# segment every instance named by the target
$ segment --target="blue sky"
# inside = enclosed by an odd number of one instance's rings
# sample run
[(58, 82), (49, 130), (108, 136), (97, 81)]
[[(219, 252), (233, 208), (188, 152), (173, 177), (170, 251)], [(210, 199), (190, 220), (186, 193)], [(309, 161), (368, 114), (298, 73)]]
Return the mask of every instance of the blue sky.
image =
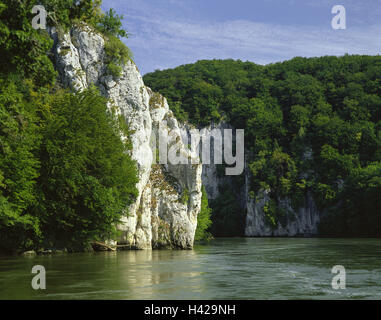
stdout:
[[(114, 8), (118, 14), (124, 14), (124, 26), (132, 36), (124, 42), (133, 50), (134, 60), (143, 74), (159, 69), (166, 69), (203, 59), (225, 59), (229, 58), (247, 60), (260, 64), (266, 64), (285, 60), (298, 56), (308, 57), (325, 55), (364, 54), (376, 55), (381, 53), (381, 0), (238, 0), (103, 0), (103, 10)], [(345, 5), (347, 16), (347, 30), (332, 30), (331, 21), (334, 16), (331, 12), (333, 5)]]

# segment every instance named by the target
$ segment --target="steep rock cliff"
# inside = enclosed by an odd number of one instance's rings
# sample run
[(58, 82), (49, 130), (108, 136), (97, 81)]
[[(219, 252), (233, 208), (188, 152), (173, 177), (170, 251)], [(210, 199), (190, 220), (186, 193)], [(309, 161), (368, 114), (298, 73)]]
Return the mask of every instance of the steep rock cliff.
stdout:
[[(221, 188), (231, 188), (231, 192), (235, 194), (237, 203), (246, 213), (245, 236), (250, 237), (263, 237), (272, 236), (276, 237), (297, 236), (309, 236), (318, 234), (318, 225), (320, 221), (320, 214), (312, 197), (309, 193), (304, 199), (304, 205), (296, 210), (291, 206), (291, 200), (287, 198), (283, 199), (279, 199), (279, 204), (282, 209), (288, 213), (288, 217), (283, 221), (275, 226), (271, 226), (266, 219), (265, 207), (269, 204), (270, 198), (267, 191), (261, 191), (259, 196), (255, 200), (250, 197), (250, 181), (251, 173), (246, 162), (244, 176), (244, 183), (237, 188), (237, 183), (234, 183), (235, 176), (227, 176), (219, 174), (216, 164), (203, 165), (202, 182), (205, 187), (209, 200), (216, 200), (221, 194)], [(212, 125), (201, 130), (201, 135), (205, 137), (210, 136), (214, 130), (234, 129), (227, 123), (221, 123), (217, 125)]]
[(267, 191), (263, 191), (260, 200), (255, 201), (249, 197), (247, 192), (247, 213), (245, 235), (249, 237), (269, 237), (267, 236), (278, 237), (311, 236), (318, 234), (318, 226), (320, 219), (320, 214), (311, 195), (307, 195), (304, 202), (304, 206), (296, 210), (292, 208), (290, 199), (282, 199), (279, 201), (281, 208), (290, 214), (292, 218), (289, 217), (284, 224), (278, 223), (276, 227), (270, 226), (266, 221), (266, 214), (264, 210), (265, 205), (270, 201)]
[(85, 25), (74, 26), (69, 33), (60, 33), (53, 29), (49, 31), (55, 42), (53, 52), (55, 56), (55, 60), (62, 84), (75, 90), (83, 90), (93, 85), (97, 86), (103, 95), (108, 98), (109, 108), (113, 108), (117, 114), (125, 119), (131, 133), (129, 137), (132, 142), (131, 156), (137, 162), (139, 179), (137, 187), (139, 193), (136, 201), (129, 209), (118, 228), (121, 232), (121, 237), (117, 239), (118, 243), (134, 249), (147, 249), (164, 247), (175, 248), (192, 248), (197, 224), (197, 216), (200, 210), (201, 202), (201, 180), (202, 168), (200, 164), (161, 165), (155, 164), (156, 156), (156, 144), (153, 143), (159, 134), (171, 134), (171, 143), (179, 143), (180, 152), (184, 153), (188, 158), (193, 159), (197, 156), (189, 151), (181, 142), (179, 125), (169, 108), (165, 98), (146, 87), (136, 66), (132, 61), (126, 62), (119, 77), (112, 76), (108, 70), (106, 62), (105, 44), (106, 38)]
[[(220, 173), (218, 169), (218, 165), (214, 163), (214, 159), (215, 155), (214, 150), (214, 144), (213, 131), (221, 131), (221, 136), (223, 139), (223, 133), (224, 129), (233, 129), (230, 124), (222, 122), (218, 124), (212, 124), (209, 126), (201, 129), (197, 129), (199, 136), (199, 143), (195, 152), (200, 155), (202, 152), (202, 142), (204, 139), (210, 141), (210, 154), (211, 156), (209, 164), (203, 163), (202, 174), (202, 183), (205, 187), (208, 199), (213, 200), (217, 199), (220, 195), (220, 189), (227, 185), (231, 185), (233, 177), (231, 176), (226, 176), (222, 166)], [(195, 129), (194, 127), (188, 124), (180, 124), (181, 131), (182, 135), (182, 140), (185, 145), (188, 145), (192, 142), (190, 138), (193, 129)]]
[(287, 214), (285, 218), (282, 222), (278, 222), (275, 226), (270, 225), (266, 220), (266, 216), (265, 207), (270, 203), (269, 190), (261, 190), (255, 200), (250, 197), (250, 182), (251, 174), (247, 164), (246, 163), (245, 178), (245, 205), (247, 209), (245, 236), (250, 237), (269, 237), (267, 236), (277, 237), (313, 236), (318, 234), (318, 227), (321, 215), (311, 194), (307, 193), (304, 197), (303, 205), (297, 209), (293, 208), (291, 204), (291, 199), (287, 198), (278, 198), (278, 206)]

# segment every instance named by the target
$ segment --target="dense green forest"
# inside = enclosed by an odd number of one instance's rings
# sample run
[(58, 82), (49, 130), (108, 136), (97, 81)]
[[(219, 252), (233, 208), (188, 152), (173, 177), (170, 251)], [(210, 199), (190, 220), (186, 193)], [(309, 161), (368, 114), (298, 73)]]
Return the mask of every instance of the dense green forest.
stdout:
[[(249, 62), (226, 60), (201, 61), (169, 70), (159, 71), (144, 75), (144, 83), (168, 98), (170, 107), (178, 118), (200, 127), (223, 121), (231, 123), (236, 129), (245, 129), (247, 152), (251, 177), (251, 197), (255, 199), (261, 196), (261, 190), (270, 190), (271, 201), (266, 208), (267, 223), (273, 227), (292, 218), (292, 212), (287, 212), (278, 205), (281, 198), (291, 197), (293, 209), (297, 209), (304, 204), (305, 195), (312, 194), (323, 215), (320, 226), (321, 234), (339, 236), (381, 236), (381, 56), (346, 56), (341, 57), (297, 58), (285, 62), (262, 66)], [(214, 234), (220, 235), (222, 225), (236, 226), (236, 234), (242, 233), (242, 226), (234, 213), (240, 212), (234, 197), (234, 188), (229, 191), (224, 192), (216, 202), (217, 208), (212, 214)]]
[[(136, 196), (137, 168), (127, 152), (131, 147), (129, 142), (123, 143), (120, 138), (120, 123), (114, 114), (108, 110), (106, 101), (94, 87), (78, 94), (61, 87), (49, 53), (53, 43), (46, 31), (33, 29), (31, 23), (33, 16), (30, 9), (36, 4), (43, 4), (49, 13), (48, 24), (62, 30), (79, 21), (84, 21), (111, 39), (115, 49), (123, 47), (119, 38), (128, 35), (121, 27), (121, 17), (111, 10), (104, 14), (100, 9), (100, 1), (77, 1), (67, 0), (25, 1), (0, 0), (0, 216), (0, 252), (12, 252), (29, 249), (50, 248), (67, 248), (72, 251), (83, 250), (90, 241), (107, 239), (116, 232), (115, 225)], [(113, 69), (121, 68), (115, 59), (110, 61)]]

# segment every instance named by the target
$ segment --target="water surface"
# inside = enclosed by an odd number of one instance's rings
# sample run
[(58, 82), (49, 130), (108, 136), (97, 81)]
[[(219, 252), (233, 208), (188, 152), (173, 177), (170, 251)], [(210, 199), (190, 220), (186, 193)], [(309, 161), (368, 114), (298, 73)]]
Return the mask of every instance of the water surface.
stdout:
[[(104, 253), (27, 257), (0, 257), (0, 299), (188, 299), (381, 299), (381, 239), (333, 239), (244, 238), (240, 239), (216, 239), (208, 245), (198, 246), (192, 251), (128, 251)], [(46, 291), (34, 291), (31, 286), (31, 281), (34, 275), (30, 273), (34, 265), (43, 265), (46, 269)], [(331, 284), (333, 276), (330, 271), (334, 265), (342, 265), (347, 269), (346, 290), (333, 290)]]

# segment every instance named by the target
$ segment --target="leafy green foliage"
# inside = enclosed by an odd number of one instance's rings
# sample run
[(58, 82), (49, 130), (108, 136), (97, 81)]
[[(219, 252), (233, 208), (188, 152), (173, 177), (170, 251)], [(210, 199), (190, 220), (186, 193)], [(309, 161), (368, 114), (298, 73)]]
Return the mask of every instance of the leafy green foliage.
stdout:
[(105, 13), (100, 10), (101, 0), (58, 0), (26, 1), (0, 0), (0, 57), (0, 73), (5, 74), (10, 72), (20, 74), (25, 78), (32, 78), (37, 86), (52, 85), (57, 77), (53, 64), (48, 53), (52, 47), (53, 43), (46, 30), (35, 30), (32, 26), (33, 15), (30, 10), (37, 4), (44, 6), (48, 14), (47, 25), (56, 26), (59, 30), (68, 31), (74, 23), (86, 23), (102, 33), (107, 38), (105, 50), (108, 56), (108, 62), (110, 73), (117, 77), (121, 71), (121, 65), (131, 59), (132, 53), (122, 42), (119, 37), (128, 37), (127, 33), (122, 27), (123, 16), (118, 15), (111, 9)]
[(48, 19), (47, 23), (52, 26), (58, 26), (66, 30), (70, 29), (74, 22), (83, 22), (96, 27), (103, 21), (103, 14), (100, 8), (102, 1), (100, 0), (80, 0), (82, 1), (74, 0), (34, 0), (29, 2), (31, 7), (37, 4), (43, 5), (48, 13)]
[(110, 74), (117, 78), (119, 77), (122, 71), (122, 67), (127, 61), (132, 59), (133, 56), (131, 51), (119, 38), (128, 38), (128, 34), (123, 28), (122, 24), (123, 16), (118, 15), (115, 11), (111, 8), (108, 12), (100, 14), (99, 18), (94, 27), (104, 35), (106, 39), (105, 43), (106, 61)]
[(88, 241), (105, 239), (113, 236), (115, 225), (128, 206), (136, 198), (137, 166), (126, 152), (130, 148), (130, 144), (121, 142), (119, 133), (121, 129), (118, 119), (107, 110), (106, 100), (94, 89), (75, 94), (62, 91), (51, 94), (45, 90), (34, 91), (33, 83), (11, 80), (0, 80), (0, 156), (0, 250), (5, 251), (32, 248), (40, 246), (63, 246), (76, 250), (84, 246)]
[(189, 190), (185, 188), (182, 193), (181, 200), (180, 198), (181, 203), (184, 203), (182, 204), (187, 205), (189, 200)]
[[(117, 37), (126, 35), (121, 28), (120, 16), (111, 11), (105, 14), (100, 11), (100, 1), (49, 0), (29, 1), (0, 0), (0, 129), (0, 251), (12, 252), (41, 247), (66, 247), (73, 250), (81, 249), (87, 242), (111, 238), (115, 230), (115, 225), (123, 214), (127, 214), (126, 209), (136, 196), (137, 168), (127, 152), (131, 147), (128, 128), (124, 119), (109, 112), (105, 99), (94, 89), (75, 94), (57, 89), (56, 81), (57, 75), (48, 54), (53, 43), (45, 30), (36, 31), (32, 27), (32, 7), (37, 4), (43, 4), (48, 12), (48, 24), (66, 30), (74, 23), (84, 22), (104, 31), (106, 37), (114, 37), (108, 48), (118, 66), (125, 61), (127, 50)], [(128, 141), (123, 143), (120, 138), (121, 131)]]
[[(352, 235), (358, 234), (365, 235), (365, 230), (374, 235), (380, 235), (379, 230), (369, 225), (369, 229), (359, 226), (359, 220), (343, 218), (354, 216), (359, 217), (365, 215), (360, 211), (370, 207), (359, 201), (360, 206), (346, 204), (350, 199), (352, 189), (362, 192), (361, 197), (372, 197), (372, 188), (361, 188), (355, 183), (369, 166), (381, 161), (381, 56), (345, 56), (341, 57), (297, 58), (285, 62), (262, 66), (247, 62), (224, 60), (200, 61), (194, 64), (181, 66), (172, 70), (157, 71), (144, 76), (145, 83), (168, 98), (170, 107), (179, 119), (190, 122), (197, 126), (205, 126), (212, 122), (229, 121), (234, 127), (245, 129), (247, 153), (251, 175), (251, 194), (255, 198), (264, 190), (269, 191), (272, 200), (268, 208), (268, 225), (277, 225), (292, 217), (279, 206), (279, 198), (290, 197), (295, 211), (304, 204), (306, 195), (312, 194), (321, 212), (328, 212), (330, 208), (337, 208), (331, 215), (331, 228), (322, 227), (322, 232), (338, 230), (340, 222), (349, 221), (347, 229), (353, 227)], [(228, 194), (217, 205), (213, 215), (213, 224), (222, 229), (232, 211), (224, 208), (234, 205), (234, 195), (227, 204)], [(380, 212), (381, 208), (376, 200), (376, 206), (372, 208), (373, 212)], [(376, 217), (363, 220), (366, 225)], [(340, 214), (341, 208), (345, 208), (346, 213)], [(374, 169), (373, 173), (377, 178), (378, 171)], [(212, 228), (216, 233), (218, 228)]]
[(112, 7), (110, 10), (101, 16), (97, 29), (101, 31), (103, 34), (110, 35), (116, 37), (118, 37), (127, 38), (128, 36), (127, 32), (122, 28), (122, 24), (123, 16), (118, 16)]
[(52, 106), (53, 114), (46, 126), (44, 133), (41, 151), (41, 169), (38, 185), (42, 195), (37, 205), (43, 225), (43, 230), (46, 239), (53, 239), (54, 243), (60, 243), (83, 244), (92, 239), (101, 240), (111, 236), (115, 225), (119, 220), (127, 206), (133, 201), (136, 195), (135, 185), (137, 182), (135, 165), (129, 156), (125, 153), (126, 149), (119, 136), (117, 123), (113, 115), (107, 113), (106, 101), (96, 90), (92, 89), (84, 92), (75, 94), (67, 93), (57, 94)]
[(122, 65), (126, 63), (128, 60), (132, 59), (132, 54), (128, 47), (119, 39), (113, 35), (109, 35), (105, 44), (105, 51), (107, 56), (106, 61), (107, 66), (110, 73), (115, 77), (119, 77), (122, 71)]
[(208, 125), (213, 121), (217, 122), (228, 115), (228, 111), (235, 103), (230, 99), (245, 95), (245, 87), (247, 83), (248, 72), (261, 68), (251, 63), (236, 62), (232, 60), (227, 60), (222, 63), (216, 59), (212, 61), (200, 61), (196, 64), (181, 66), (172, 70), (158, 71), (144, 76), (145, 82), (167, 98), (176, 116), (182, 120), (188, 120), (198, 125)]
[(47, 54), (54, 43), (50, 38), (45, 30), (38, 31), (32, 28), (31, 22), (33, 17), (31, 11), (34, 1), (26, 1), (0, 0), (0, 72), (2, 75), (10, 73), (16, 73), (25, 78), (31, 78), (35, 81), (36, 85), (44, 85), (51, 84), (57, 76), (53, 66)]
[(338, 196), (339, 203), (329, 210), (328, 214), (324, 216), (319, 230), (324, 234), (332, 236), (377, 236), (381, 234), (381, 177), (381, 162), (375, 162), (366, 167), (360, 169), (356, 169), (348, 179), (345, 186)]
[(197, 227), (195, 237), (195, 241), (208, 241), (212, 239), (212, 236), (209, 231), (208, 231), (212, 223), (211, 218), (211, 214), (212, 210), (213, 209), (209, 208), (207, 195), (206, 192), (204, 185), (202, 188), (202, 192), (201, 209), (199, 215), (198, 213), (197, 222)]
[(36, 202), (35, 184), (40, 164), (34, 153), (38, 147), (40, 142), (40, 138), (36, 123), (36, 115), (33, 107), (20, 90), (20, 84), (12, 80), (7, 79), (5, 80), (0, 80), (0, 247), (9, 248), (16, 246), (26, 246), (30, 245), (30, 238), (40, 234), (38, 219), (30, 213), (27, 209)]

